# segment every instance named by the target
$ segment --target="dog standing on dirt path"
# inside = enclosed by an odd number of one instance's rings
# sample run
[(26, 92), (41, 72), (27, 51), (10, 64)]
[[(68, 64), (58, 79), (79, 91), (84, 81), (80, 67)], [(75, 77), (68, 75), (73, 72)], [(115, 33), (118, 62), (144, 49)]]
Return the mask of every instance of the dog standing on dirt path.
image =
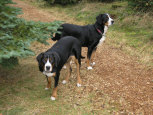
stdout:
[(55, 37), (52, 38), (53, 41), (58, 40), (64, 36), (73, 36), (80, 40), (82, 48), (83, 47), (88, 47), (87, 58), (87, 68), (88, 70), (92, 69), (92, 66), (90, 66), (95, 64), (95, 62), (92, 62), (93, 60), (94, 55), (97, 48), (98, 44), (102, 43), (105, 39), (105, 35), (109, 26), (111, 26), (114, 22), (115, 21), (111, 18), (110, 18), (109, 14), (101, 14), (96, 17), (96, 21), (95, 24), (91, 25), (82, 26), (70, 24), (62, 24), (60, 28), (57, 30), (61, 32), (61, 34), (57, 33), (56, 32)]
[(55, 100), (57, 96), (57, 89), (60, 73), (61, 69), (66, 62), (68, 74), (63, 82), (63, 84), (67, 83), (72, 71), (71, 69), (70, 62), (73, 57), (75, 64), (76, 62), (77, 68), (77, 86), (80, 87), (81, 85), (80, 71), (81, 59), (81, 44), (79, 40), (71, 36), (67, 36), (62, 38), (57, 42), (49, 49), (45, 52), (41, 53), (37, 56), (37, 60), (39, 65), (39, 69), (45, 76), (46, 74), (47, 82), (48, 80), (47, 87), (44, 89), (48, 90), (47, 89), (51, 88), (51, 77), (54, 77), (55, 83), (55, 85), (52, 93), (51, 100)]

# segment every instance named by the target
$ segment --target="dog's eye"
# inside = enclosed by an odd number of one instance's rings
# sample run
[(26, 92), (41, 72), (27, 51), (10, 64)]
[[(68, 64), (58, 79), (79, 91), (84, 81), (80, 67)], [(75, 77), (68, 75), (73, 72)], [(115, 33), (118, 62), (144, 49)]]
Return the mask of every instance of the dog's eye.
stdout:
[(50, 57), (49, 59), (50, 63), (52, 60)]
[(43, 59), (47, 62), (47, 58)]

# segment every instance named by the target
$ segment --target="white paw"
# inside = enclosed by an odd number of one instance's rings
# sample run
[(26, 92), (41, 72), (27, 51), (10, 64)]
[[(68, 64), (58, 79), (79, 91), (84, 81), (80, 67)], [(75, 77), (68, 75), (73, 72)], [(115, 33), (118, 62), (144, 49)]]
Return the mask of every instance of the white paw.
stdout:
[(70, 65), (74, 63), (73, 62), (71, 59), (70, 64)]
[(50, 89), (46, 87), (45, 90), (46, 90)]
[(81, 84), (77, 83), (77, 87), (81, 87)]
[(68, 82), (65, 80), (63, 80), (62, 83), (65, 84)]
[(89, 70), (91, 70), (94, 69), (90, 66), (86, 68)]
[(63, 68), (66, 69), (66, 66), (64, 64)]
[(56, 100), (56, 98), (51, 96), (50, 100), (51, 99), (52, 100)]
[(93, 63), (91, 63), (92, 66), (96, 64), (94, 61)]

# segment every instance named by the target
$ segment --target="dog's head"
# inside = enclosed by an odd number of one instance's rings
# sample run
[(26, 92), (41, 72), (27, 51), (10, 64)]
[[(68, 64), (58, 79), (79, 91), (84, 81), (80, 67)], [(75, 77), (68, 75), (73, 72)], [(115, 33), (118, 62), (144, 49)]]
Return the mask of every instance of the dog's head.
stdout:
[(50, 73), (55, 65), (56, 68), (57, 67), (59, 63), (60, 59), (59, 55), (58, 54), (54, 52), (55, 53), (44, 52), (46, 53), (41, 53), (37, 56), (37, 60), (39, 65), (39, 70), (42, 72)]
[(109, 14), (101, 14), (97, 16), (96, 19), (98, 24), (107, 26), (111, 26), (114, 22), (114, 21), (110, 16)]

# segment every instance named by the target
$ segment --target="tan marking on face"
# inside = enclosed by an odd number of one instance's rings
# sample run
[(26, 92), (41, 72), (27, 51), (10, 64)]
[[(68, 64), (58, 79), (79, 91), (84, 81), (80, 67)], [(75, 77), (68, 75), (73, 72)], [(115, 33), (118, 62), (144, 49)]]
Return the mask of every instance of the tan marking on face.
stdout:
[(50, 57), (49, 59), (50, 63), (52, 60)]
[(105, 26), (108, 26), (109, 25), (107, 21), (105, 24)]
[(45, 58), (46, 63), (48, 59), (49, 58)]

